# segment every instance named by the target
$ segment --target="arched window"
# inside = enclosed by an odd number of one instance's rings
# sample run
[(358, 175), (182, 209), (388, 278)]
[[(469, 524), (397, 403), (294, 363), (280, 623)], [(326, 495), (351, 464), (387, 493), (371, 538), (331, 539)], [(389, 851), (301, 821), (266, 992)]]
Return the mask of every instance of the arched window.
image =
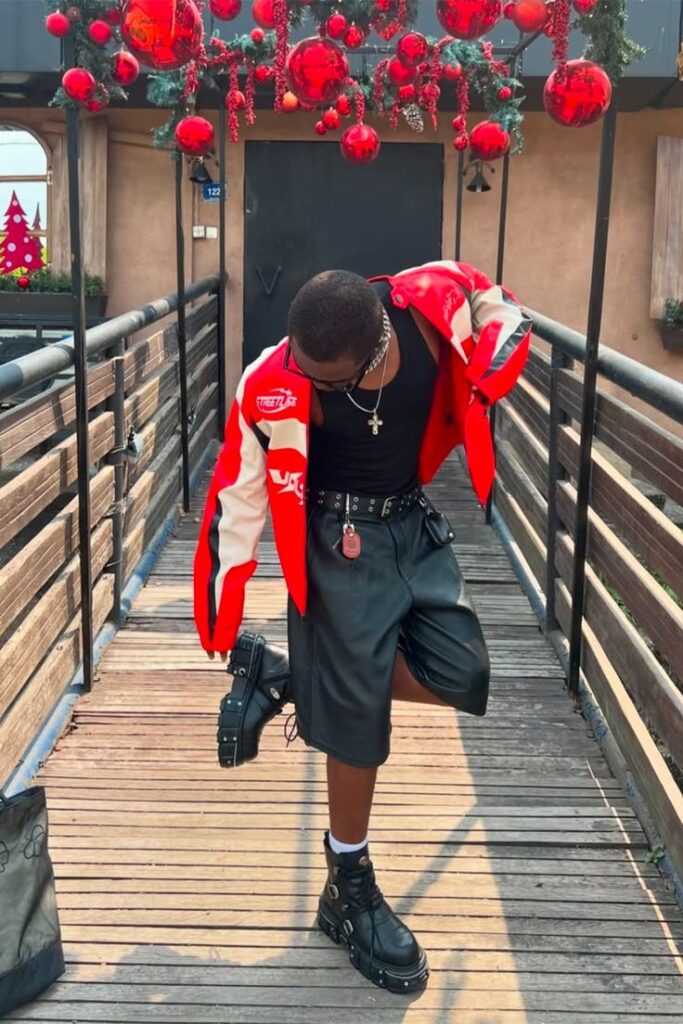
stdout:
[(48, 195), (49, 173), (47, 151), (32, 132), (21, 126), (0, 123), (0, 274), (33, 272), (47, 266), (49, 246), (48, 231)]

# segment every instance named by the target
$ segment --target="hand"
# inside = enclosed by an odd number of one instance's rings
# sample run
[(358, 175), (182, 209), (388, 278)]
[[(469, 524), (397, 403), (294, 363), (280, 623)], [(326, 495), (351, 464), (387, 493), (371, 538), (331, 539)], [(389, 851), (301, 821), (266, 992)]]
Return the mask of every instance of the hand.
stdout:
[[(219, 652), (221, 661), (225, 663), (227, 662), (228, 656), (230, 652)], [(211, 651), (207, 652), (209, 659), (213, 661), (215, 658), (215, 652)]]

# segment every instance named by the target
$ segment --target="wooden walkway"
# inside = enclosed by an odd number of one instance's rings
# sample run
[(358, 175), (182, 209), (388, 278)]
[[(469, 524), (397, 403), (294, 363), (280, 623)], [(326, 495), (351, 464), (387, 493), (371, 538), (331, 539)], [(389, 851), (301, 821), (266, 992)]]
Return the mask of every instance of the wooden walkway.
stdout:
[[(561, 672), (493, 531), (485, 526), (458, 463), (451, 463), (434, 491), (457, 527), (457, 553), (485, 628), (494, 667), (490, 711), (484, 719), (458, 716), (446, 709), (396, 705), (390, 761), (380, 770), (370, 843), (380, 885), (428, 950), (432, 972), (427, 992), (408, 1000), (376, 989), (354, 972), (342, 951), (314, 928), (315, 907), (325, 874), (321, 838), (326, 821), (324, 756), (298, 742), (286, 749), (282, 715), (265, 731), (260, 759), (232, 773), (218, 768), (215, 755), (215, 712), (228, 683), (222, 665), (210, 663), (195, 641), (191, 616), (191, 564), (199, 513), (186, 516), (136, 603), (131, 619), (105, 654), (94, 693), (79, 703), (73, 726), (40, 774), (48, 788), (52, 847), (68, 966), (67, 975), (40, 1000), (8, 1018), (38, 1021), (299, 1024), (601, 1024), (683, 1021), (683, 917), (647, 855), (645, 836), (584, 722), (563, 691)], [(285, 596), (271, 544), (265, 543), (261, 567), (248, 592), (247, 624), (283, 641)]]

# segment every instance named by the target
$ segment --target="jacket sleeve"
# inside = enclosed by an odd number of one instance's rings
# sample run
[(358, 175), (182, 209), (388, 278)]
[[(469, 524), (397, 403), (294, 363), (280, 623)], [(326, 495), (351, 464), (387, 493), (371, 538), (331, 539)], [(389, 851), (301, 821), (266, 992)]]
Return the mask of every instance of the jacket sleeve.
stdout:
[(266, 481), (265, 451), (243, 411), (245, 377), (242, 377), (225, 429), (224, 441), (215, 466), (207, 497), (194, 560), (194, 617), (201, 644), (206, 651), (226, 652), (232, 649), (243, 617), (245, 586), (257, 566), (256, 551), (264, 527), (268, 503)]
[(469, 297), (472, 319), (474, 347), (468, 359), (465, 375), (474, 387), (465, 417), (464, 432), (465, 447), (470, 474), (475, 491), (482, 504), (487, 500), (495, 473), (495, 457), (487, 411), (488, 406), (503, 397), (513, 388), (527, 361), (531, 334), (531, 320), (524, 312), (513, 294), (503, 287), (493, 284), (486, 275), (467, 264), (458, 264), (469, 280)]

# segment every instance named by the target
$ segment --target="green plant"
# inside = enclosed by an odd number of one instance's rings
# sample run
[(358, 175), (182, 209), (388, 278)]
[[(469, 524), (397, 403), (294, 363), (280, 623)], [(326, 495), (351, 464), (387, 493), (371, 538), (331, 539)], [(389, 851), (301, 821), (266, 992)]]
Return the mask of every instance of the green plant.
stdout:
[(683, 301), (671, 298), (667, 298), (665, 301), (662, 323), (664, 326), (676, 328), (683, 328)]
[[(72, 282), (71, 275), (64, 272), (56, 272), (49, 268), (36, 271), (30, 275), (30, 285), (29, 292), (38, 293), (70, 293), (72, 289)], [(100, 277), (85, 273), (85, 297), (91, 297), (104, 294), (104, 285)], [(18, 279), (21, 274), (0, 274), (0, 292), (10, 292), (14, 293), (22, 291), (18, 284)]]

